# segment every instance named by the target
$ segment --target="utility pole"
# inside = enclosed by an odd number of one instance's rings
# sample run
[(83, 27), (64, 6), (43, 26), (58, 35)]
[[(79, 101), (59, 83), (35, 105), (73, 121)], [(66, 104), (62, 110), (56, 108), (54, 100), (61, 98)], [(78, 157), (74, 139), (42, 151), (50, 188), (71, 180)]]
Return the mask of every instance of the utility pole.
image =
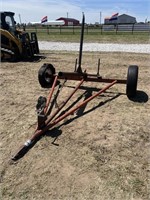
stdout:
[(21, 15), (19, 13), (19, 17), (20, 25), (22, 24), (21, 19)]
[(101, 24), (102, 12), (100, 10), (100, 26)]

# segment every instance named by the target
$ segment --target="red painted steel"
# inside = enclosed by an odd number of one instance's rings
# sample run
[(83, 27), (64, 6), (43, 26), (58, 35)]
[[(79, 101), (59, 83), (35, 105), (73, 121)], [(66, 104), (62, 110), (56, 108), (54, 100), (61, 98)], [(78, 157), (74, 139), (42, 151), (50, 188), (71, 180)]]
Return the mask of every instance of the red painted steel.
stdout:
[(77, 91), (84, 81), (84, 80), (83, 78), (80, 82), (69, 96), (63, 103), (52, 115), (53, 116), (51, 116), (46, 120), (46, 124), (48, 124), (59, 112), (67, 103), (69, 101), (76, 91)]
[(40, 135), (41, 135), (48, 130), (54, 126), (68, 116), (73, 113), (81, 107), (83, 106), (96, 97), (105, 91), (116, 83), (117, 82), (116, 80), (114, 81), (105, 87), (95, 94), (91, 96), (81, 103), (76, 106), (77, 107), (73, 108), (69, 111), (64, 114), (55, 120), (48, 124), (46, 122), (46, 127), (45, 127), (41, 130), (37, 130), (33, 136), (32, 135), (31, 140), (33, 140)]
[(54, 91), (54, 89), (56, 85), (58, 78), (58, 76), (55, 76), (55, 78), (51, 89), (49, 95), (47, 99), (46, 105), (44, 111), (44, 113), (46, 113), (50, 102)]
[(110, 83), (115, 80), (117, 80), (117, 82), (115, 83), (122, 84), (126, 84), (127, 81), (122, 79), (112, 79), (102, 78), (102, 77), (95, 74), (82, 73), (72, 72), (59, 72), (58, 75), (58, 79), (74, 80), (79, 81), (84, 78), (85, 80), (85, 81), (89, 82), (87, 81), (92, 82), (99, 82)]
[(105, 91), (116, 83), (117, 83), (117, 80), (114, 80), (114, 81), (105, 87), (95, 94), (91, 96), (81, 103), (78, 104), (78, 105), (67, 112), (59, 117), (55, 120), (49, 123), (50, 122), (45, 123), (45, 127), (42, 127), (44, 128), (40, 130), (36, 130), (34, 134), (30, 139), (26, 141), (24, 145), (23, 144), (17, 153), (12, 159), (12, 160), (16, 160), (20, 155), (21, 154), (25, 151), (27, 151), (38, 138), (39, 137), (42, 135), (48, 130), (53, 127), (61, 121), (68, 116), (73, 113), (80, 108), (99, 95)]
[[(44, 124), (43, 126), (38, 126), (33, 135), (33, 136), (22, 145), (19, 150), (12, 159), (13, 160), (17, 160), (17, 159), (22, 157), (33, 145), (38, 139), (41, 136), (47, 131), (51, 128), (53, 127), (65, 118), (76, 111), (77, 110), (85, 105), (90, 101), (99, 95), (104, 92), (115, 84), (118, 83), (122, 84), (126, 84), (127, 80), (118, 79), (118, 80), (103, 78), (99, 75), (100, 62), (99, 58), (98, 64), (98, 68), (97, 75), (95, 74), (87, 74), (86, 71), (83, 72), (81, 67), (82, 53), (83, 42), (85, 18), (84, 14), (83, 13), (82, 26), (80, 44), (79, 58), (78, 69), (77, 66), (77, 61), (76, 59), (75, 72), (59, 72), (58, 75), (53, 75), (54, 81), (46, 103), (46, 107), (44, 108), (44, 112), (43, 116), (37, 116), (42, 118), (38, 118), (43, 120)], [(57, 115), (67, 103), (77, 90), (78, 90), (80, 86), (84, 81), (97, 82), (99, 82), (110, 83), (102, 89), (74, 107), (73, 108), (58, 116)], [(57, 110), (50, 116), (46, 119), (47, 118), (49, 114), (48, 109), (54, 90), (55, 87), (58, 79), (71, 80), (80, 81), (79, 83), (73, 91), (69, 96)]]

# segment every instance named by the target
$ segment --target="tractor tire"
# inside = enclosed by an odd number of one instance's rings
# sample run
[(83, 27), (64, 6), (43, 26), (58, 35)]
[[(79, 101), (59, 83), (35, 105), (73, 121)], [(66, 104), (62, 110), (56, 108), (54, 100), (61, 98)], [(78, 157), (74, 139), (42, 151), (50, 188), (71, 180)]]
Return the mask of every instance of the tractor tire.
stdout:
[(11, 62), (17, 62), (21, 60), (21, 57), (18, 47), (15, 47), (14, 52), (14, 54), (11, 58)]
[(128, 69), (127, 78), (126, 93), (127, 96), (130, 100), (130, 98), (134, 98), (136, 95), (137, 89), (138, 73), (138, 66), (134, 65), (130, 65)]
[(54, 81), (54, 76), (53, 76), (55, 73), (55, 67), (54, 69), (53, 65), (49, 64), (44, 64), (39, 70), (38, 75), (38, 79), (41, 86), (41, 87), (46, 88), (50, 88), (52, 85)]

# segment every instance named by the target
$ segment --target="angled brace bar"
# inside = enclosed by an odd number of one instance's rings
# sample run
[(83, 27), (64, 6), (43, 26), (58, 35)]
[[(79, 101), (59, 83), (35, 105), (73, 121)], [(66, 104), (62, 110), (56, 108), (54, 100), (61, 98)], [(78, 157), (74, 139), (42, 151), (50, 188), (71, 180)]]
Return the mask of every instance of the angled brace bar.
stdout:
[(46, 114), (48, 107), (52, 97), (54, 90), (55, 87), (58, 79), (58, 76), (55, 76), (55, 78), (51, 89), (49, 95), (47, 99), (46, 105), (44, 111), (45, 115)]
[(47, 119), (46, 124), (50, 123), (54, 117), (58, 114), (67, 103), (79, 88), (82, 84), (84, 81), (84, 79), (82, 79), (73, 91), (67, 98), (61, 106)]
[(19, 150), (12, 158), (12, 160), (16, 160), (20, 158), (21, 156), (22, 158), (22, 154), (24, 154), (31, 148), (33, 143), (48, 130), (53, 127), (58, 123), (68, 116), (73, 113), (81, 107), (83, 106), (93, 99), (98, 96), (112, 86), (118, 81), (116, 80), (114, 80), (114, 81), (105, 87), (95, 94), (91, 96), (87, 99), (81, 103), (80, 103), (75, 107), (71, 109), (71, 110), (60, 116), (60, 117), (53, 121), (49, 123), (50, 122), (47, 122), (45, 127), (42, 127), (44, 128), (40, 130), (36, 130), (33, 136), (22, 145)]

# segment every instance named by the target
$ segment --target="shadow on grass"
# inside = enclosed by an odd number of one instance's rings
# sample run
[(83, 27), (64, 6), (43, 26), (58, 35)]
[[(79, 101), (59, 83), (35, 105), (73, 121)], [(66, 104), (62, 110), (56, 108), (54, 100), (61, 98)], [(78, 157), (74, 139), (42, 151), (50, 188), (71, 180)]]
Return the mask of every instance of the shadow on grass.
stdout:
[(57, 143), (55, 143), (55, 142), (60, 135), (62, 134), (62, 130), (58, 129), (61, 127), (56, 127), (52, 129), (45, 132), (47, 133), (43, 134), (48, 137), (54, 138), (54, 140), (52, 142), (53, 145), (58, 146), (60, 145)]
[[(100, 102), (99, 104), (86, 111), (85, 110), (87, 103), (85, 104), (76, 111), (76, 116), (70, 119), (69, 119), (63, 123), (52, 129), (47, 131), (43, 134), (37, 137), (29, 146), (23, 145), (18, 152), (12, 159), (14, 161), (15, 161), (21, 158), (37, 143), (43, 136), (47, 136), (55, 139), (51, 143), (57, 146), (59, 146), (60, 145), (56, 143), (57, 138), (62, 134), (62, 131), (59, 129), (64, 125), (66, 125), (70, 123), (74, 120), (83, 116), (89, 113), (111, 101), (112, 101), (117, 98), (121, 95), (124, 95), (120, 93), (119, 93), (114, 96), (114, 92), (112, 95), (112, 93), (109, 95), (107, 95), (108, 99)], [(89, 88), (86, 88), (86, 91), (85, 91), (65, 110), (61, 112), (59, 116), (57, 118), (65, 113), (71, 109), (83, 98), (84, 98), (83, 101), (84, 101), (90, 97), (91, 96), (92, 96), (93, 89)], [(104, 93), (102, 96), (106, 96)]]
[[(126, 95), (123, 93), (118, 93), (114, 95), (114, 93), (113, 92), (106, 92), (102, 95), (99, 96), (102, 97), (100, 96), (108, 97), (108, 99), (100, 102), (99, 104), (93, 107), (86, 111), (85, 110), (87, 104), (86, 104), (78, 109), (76, 112), (76, 116), (70, 119), (69, 119), (63, 123), (52, 129), (47, 131), (42, 135), (39, 136), (30, 146), (30, 147), (23, 146), (23, 148), (21, 148), (18, 155), (11, 160), (15, 160), (14, 161), (19, 159), (23, 157), (38, 141), (44, 136), (50, 137), (55, 139), (51, 143), (57, 146), (59, 146), (60, 145), (56, 143), (57, 138), (62, 134), (62, 131), (59, 129), (64, 125), (66, 125), (79, 118), (87, 114), (92, 112), (98, 108), (99, 108), (102, 106), (103, 106), (109, 102), (110, 102), (122, 95)], [(60, 116), (67, 112), (68, 111), (73, 107), (84, 97), (84, 101), (90, 97), (92, 95), (93, 89), (89, 88), (85, 87), (87, 88), (82, 88), (83, 90), (85, 89), (84, 93), (79, 96), (66, 110), (61, 112)], [(137, 94), (135, 98), (129, 99), (132, 101), (141, 103), (145, 103), (147, 102), (149, 98), (148, 96), (145, 92), (141, 91), (137, 91)], [(97, 91), (97, 88), (94, 89)], [(107, 95), (105, 94), (107, 93)]]
[[(106, 100), (101, 102), (97, 105), (88, 110), (84, 112), (85, 109), (87, 104), (82, 107), (81, 108), (77, 110), (76, 115), (75, 117), (68, 120), (62, 124), (61, 125), (61, 126), (66, 125), (70, 123), (76, 119), (77, 119), (91, 112), (92, 112), (98, 108), (100, 108), (100, 107), (105, 105), (107, 103), (112, 101), (117, 98), (121, 95), (123, 95), (119, 93), (114, 96)], [(89, 97), (88, 94), (87, 97)]]

